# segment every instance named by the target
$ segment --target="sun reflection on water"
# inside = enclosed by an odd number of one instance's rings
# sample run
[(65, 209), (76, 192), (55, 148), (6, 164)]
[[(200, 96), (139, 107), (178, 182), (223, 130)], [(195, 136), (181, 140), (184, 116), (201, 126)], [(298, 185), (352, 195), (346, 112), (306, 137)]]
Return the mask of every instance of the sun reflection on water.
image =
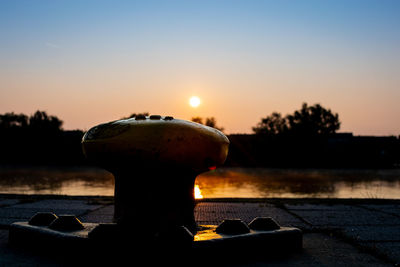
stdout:
[(199, 185), (196, 184), (194, 188), (195, 198), (196, 199), (203, 199), (203, 194), (202, 196), (201, 190), (199, 186)]

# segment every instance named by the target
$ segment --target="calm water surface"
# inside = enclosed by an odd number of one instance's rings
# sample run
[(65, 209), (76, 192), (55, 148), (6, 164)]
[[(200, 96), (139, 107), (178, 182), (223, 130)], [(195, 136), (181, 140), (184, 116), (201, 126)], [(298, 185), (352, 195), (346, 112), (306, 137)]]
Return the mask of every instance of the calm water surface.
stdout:
[[(222, 168), (200, 175), (196, 180), (196, 184), (199, 188), (204, 198), (262, 198), (266, 197), (287, 198), (303, 198), (307, 197), (320, 198), (379, 198), (400, 199), (400, 169), (384, 170), (293, 170), (253, 168)], [(114, 192), (114, 180), (112, 175), (104, 170), (92, 168), (11, 168), (2, 167), (0, 171), (0, 193), (25, 194), (89, 195), (99, 195), (112, 196)]]

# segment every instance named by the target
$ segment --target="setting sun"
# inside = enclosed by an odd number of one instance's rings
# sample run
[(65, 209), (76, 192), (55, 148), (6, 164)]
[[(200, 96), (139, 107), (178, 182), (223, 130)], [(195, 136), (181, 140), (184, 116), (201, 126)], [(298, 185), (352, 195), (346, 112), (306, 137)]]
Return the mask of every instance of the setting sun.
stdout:
[(190, 105), (191, 106), (195, 108), (199, 106), (201, 102), (200, 98), (196, 96), (192, 96), (189, 101)]

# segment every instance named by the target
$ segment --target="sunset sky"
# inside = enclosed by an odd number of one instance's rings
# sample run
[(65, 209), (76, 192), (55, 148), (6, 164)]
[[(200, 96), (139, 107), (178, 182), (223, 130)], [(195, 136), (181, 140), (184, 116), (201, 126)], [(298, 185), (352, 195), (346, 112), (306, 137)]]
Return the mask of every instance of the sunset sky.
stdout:
[[(0, 113), (11, 112), (30, 114), (39, 109), (64, 120), (64, 129), (87, 129), (99, 123), (121, 118), (132, 113), (146, 112), (186, 119), (197, 116), (206, 117), (215, 116), (218, 125), (224, 127), (227, 133), (248, 133), (262, 118), (277, 110), (284, 115), (300, 108), (304, 101), (311, 105), (317, 103), (338, 113), (342, 122), (341, 132), (352, 132), (358, 135), (400, 135), (400, 1), (378, 0), (258, 1), (249, 0), (149, 1), (121, 1), (1, 0), (0, 5)], [(201, 101), (198, 107), (189, 106), (189, 98), (197, 95)]]

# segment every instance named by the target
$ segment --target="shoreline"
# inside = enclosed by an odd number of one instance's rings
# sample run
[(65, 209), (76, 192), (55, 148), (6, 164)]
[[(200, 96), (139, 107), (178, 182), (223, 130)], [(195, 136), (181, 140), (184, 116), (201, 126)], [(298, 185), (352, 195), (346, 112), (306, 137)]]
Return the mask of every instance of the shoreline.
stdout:
[[(368, 198), (204, 198), (202, 199), (196, 199), (195, 202), (197, 203), (208, 202), (229, 202), (236, 203), (240, 202), (247, 203), (270, 203), (275, 204), (280, 202), (290, 204), (302, 204), (306, 203), (315, 204), (334, 205), (341, 204), (354, 204), (352, 205), (361, 204), (400, 204), (400, 199), (390, 199)], [(36, 200), (54, 199), (77, 200), (96, 200), (113, 201), (115, 196), (91, 195), (67, 195), (45, 194), (14, 194), (0, 193), (0, 198), (11, 199), (18, 199), (25, 200), (29, 199)]]

